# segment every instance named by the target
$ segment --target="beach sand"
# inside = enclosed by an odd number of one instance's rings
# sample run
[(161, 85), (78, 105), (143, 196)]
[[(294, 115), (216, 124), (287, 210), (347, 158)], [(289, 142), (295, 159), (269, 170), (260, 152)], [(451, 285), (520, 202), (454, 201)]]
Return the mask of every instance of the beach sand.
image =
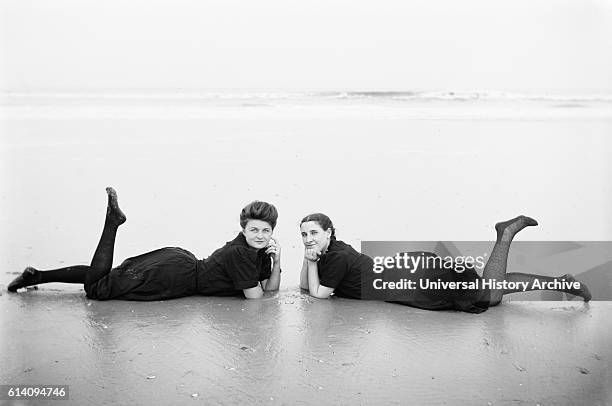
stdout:
[(479, 315), (456, 312), (432, 312), (386, 303), (343, 299), (315, 300), (291, 288), (263, 301), (194, 297), (162, 302), (90, 301), (83, 294), (44, 289), (14, 295), (3, 292), (1, 299), (3, 333), (0, 370), (3, 383), (69, 385), (70, 401), (42, 401), (34, 404), (110, 405), (115, 404), (336, 404), (521, 405), (606, 405), (612, 403), (610, 332), (612, 328), (612, 302), (510, 302)]
[[(102, 228), (106, 202), (105, 186), (114, 186), (129, 221), (119, 229), (115, 255), (116, 261), (164, 246), (183, 246), (198, 257), (203, 258), (239, 233), (238, 215), (243, 206), (256, 198), (276, 204), (280, 214), (275, 234), (283, 248), (284, 286), (297, 285), (303, 250), (298, 228), (301, 217), (321, 210), (334, 220), (339, 238), (359, 249), (362, 241), (494, 241), (494, 223), (524, 213), (537, 219), (541, 226), (523, 231), (516, 240), (537, 241), (612, 241), (612, 164), (609, 157), (612, 153), (612, 109), (558, 106), (553, 103), (508, 103), (490, 106), (460, 101), (449, 107), (419, 102), (415, 106), (367, 104), (254, 106), (128, 105), (7, 106), (1, 112), (0, 258), (5, 272), (20, 272), (26, 264), (44, 269), (90, 262)], [(7, 283), (14, 275), (0, 274), (0, 283)]]
[[(485, 241), (494, 239), (493, 223), (525, 213), (537, 219), (541, 226), (524, 230), (517, 239), (528, 241), (612, 241), (611, 116), (608, 108), (554, 102), (486, 104), (456, 102), (450, 105), (343, 104), (331, 106), (286, 103), (278, 107), (260, 101), (235, 105), (146, 105), (78, 103), (62, 105), (34, 104), (4, 106), (0, 113), (0, 231), (1, 382), (13, 384), (70, 384), (70, 404), (179, 404), (196, 402), (230, 404), (610, 404), (611, 361), (612, 302), (510, 302), (479, 315), (450, 312), (429, 312), (391, 304), (338, 299), (317, 301), (296, 291), (303, 250), (298, 228), (301, 217), (320, 210), (333, 218), (339, 238), (359, 249), (361, 241)], [(203, 258), (239, 233), (238, 214), (245, 204), (255, 199), (271, 201), (281, 212), (275, 234), (282, 247), (282, 290), (277, 297), (261, 301), (196, 297), (149, 303), (89, 301), (79, 285), (52, 284), (13, 296), (4, 288), (27, 264), (43, 269), (89, 263), (101, 232), (106, 204), (105, 186), (117, 188), (120, 205), (128, 217), (116, 240), (115, 262), (163, 246), (180, 246)], [(541, 269), (544, 274), (559, 274), (557, 269)]]

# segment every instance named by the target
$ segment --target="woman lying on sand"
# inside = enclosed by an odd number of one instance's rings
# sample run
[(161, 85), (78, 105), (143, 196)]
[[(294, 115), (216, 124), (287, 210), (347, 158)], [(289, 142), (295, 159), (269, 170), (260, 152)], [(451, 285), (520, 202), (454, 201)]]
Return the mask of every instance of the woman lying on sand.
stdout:
[(272, 235), (278, 216), (276, 208), (270, 203), (255, 201), (245, 206), (240, 215), (240, 224), (243, 229), (236, 238), (217, 250), (207, 259), (199, 260), (189, 251), (175, 247), (163, 248), (127, 259), (119, 266), (111, 269), (112, 265), (115, 239), (118, 227), (126, 221), (126, 217), (119, 207), (115, 190), (107, 187), (108, 203), (105, 224), (90, 266), (78, 265), (54, 270), (42, 271), (29, 267), (7, 287), (10, 292), (16, 292), (18, 288), (52, 282), (78, 283), (83, 284), (88, 298), (100, 300), (116, 299), (144, 301), (162, 300), (193, 295), (226, 296), (241, 294), (250, 299), (262, 298), (264, 291), (278, 290), (280, 282), (280, 264), (281, 248)]
[[(509, 249), (514, 236), (525, 227), (538, 225), (536, 221), (526, 216), (520, 216), (510, 220), (496, 224), (497, 239), (481, 278), (472, 267), (460, 269), (437, 266), (416, 269), (414, 273), (391, 273), (397, 282), (399, 275), (408, 276), (415, 281), (415, 289), (404, 290), (401, 294), (394, 292), (385, 292), (384, 300), (429, 310), (455, 309), (473, 313), (484, 312), (488, 307), (498, 305), (505, 294), (529, 290), (554, 290), (581, 296), (587, 303), (591, 298), (588, 288), (569, 274), (557, 278), (552, 277), (519, 273), (505, 273)], [(327, 298), (333, 293), (338, 296), (359, 299), (373, 298), (370, 287), (373, 281), (381, 276), (373, 272), (374, 259), (356, 251), (349, 245), (336, 239), (333, 224), (329, 217), (320, 212), (306, 216), (301, 222), (300, 228), (305, 250), (304, 260), (300, 278), (301, 288), (309, 290), (310, 295), (319, 298)], [(448, 282), (456, 282), (454, 286), (481, 286), (477, 289), (468, 289), (446, 288), (426, 289), (420, 288), (419, 279), (431, 282), (446, 282), (445, 286), (453, 286)], [(413, 257), (430, 258), (440, 258), (434, 253), (417, 252), (408, 254)], [(493, 288), (483, 287), (483, 281), (503, 282), (496, 283)], [(522, 285), (522, 289), (512, 288), (496, 288), (504, 284), (509, 286)], [(540, 287), (542, 284), (550, 286), (564, 286), (557, 289)], [(428, 261), (427, 263), (440, 264), (440, 261)]]

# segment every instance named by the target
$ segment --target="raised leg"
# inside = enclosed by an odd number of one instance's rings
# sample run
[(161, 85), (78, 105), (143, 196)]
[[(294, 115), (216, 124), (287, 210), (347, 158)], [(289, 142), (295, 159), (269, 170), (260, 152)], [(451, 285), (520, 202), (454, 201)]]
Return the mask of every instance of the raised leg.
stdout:
[(119, 207), (116, 192), (113, 188), (109, 187), (106, 190), (108, 197), (107, 211), (104, 226), (101, 237), (91, 262), (91, 269), (86, 273), (85, 283), (90, 284), (94, 283), (103, 277), (111, 270), (112, 266), (115, 240), (118, 227), (126, 221), (126, 217)]
[(32, 267), (27, 267), (22, 274), (13, 280), (7, 287), (8, 291), (15, 292), (20, 288), (44, 283), (55, 282), (91, 284), (97, 281), (109, 272), (112, 266), (115, 239), (118, 227), (126, 221), (126, 217), (119, 207), (117, 200), (117, 195), (114, 189), (109, 187), (106, 190), (108, 197), (108, 204), (105, 222), (101, 237), (91, 263), (91, 266), (81, 265), (72, 266), (53, 270), (44, 271), (38, 270)]
[[(501, 281), (505, 280), (511, 282), (527, 282), (527, 289), (524, 291), (533, 290), (553, 290), (568, 293), (582, 297), (587, 302), (592, 298), (587, 286), (579, 282), (580, 288), (567, 287), (539, 289), (534, 283), (537, 279), (541, 282), (562, 282), (564, 281), (569, 283), (578, 282), (573, 276), (568, 274), (560, 277), (552, 277), (540, 275), (533, 275), (521, 273), (507, 273), (506, 269), (509, 250), (512, 240), (517, 233), (526, 227), (531, 226), (535, 226), (539, 223), (532, 218), (524, 216), (518, 216), (516, 218), (496, 224), (497, 239), (488, 261), (483, 272), (483, 279)], [(525, 290), (516, 288), (518, 289), (490, 289), (490, 306), (494, 306), (500, 303), (504, 294), (520, 292)]]
[[(497, 234), (497, 238), (489, 259), (483, 271), (483, 278), (489, 280), (503, 281), (506, 276), (506, 271), (508, 255), (511, 243), (515, 235), (524, 228), (528, 226), (534, 226), (538, 224), (534, 219), (524, 216), (519, 216), (515, 218), (504, 222), (497, 223), (495, 227)], [(504, 292), (502, 289), (490, 289), (490, 307), (500, 303)]]

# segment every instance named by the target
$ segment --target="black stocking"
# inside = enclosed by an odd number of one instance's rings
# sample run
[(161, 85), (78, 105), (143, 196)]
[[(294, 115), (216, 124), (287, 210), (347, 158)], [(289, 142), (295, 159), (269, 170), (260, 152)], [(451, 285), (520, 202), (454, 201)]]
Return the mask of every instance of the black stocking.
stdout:
[(107, 274), (111, 270), (112, 266), (115, 240), (118, 227), (126, 221), (126, 217), (118, 206), (116, 191), (110, 187), (106, 189), (108, 196), (108, 201), (107, 212), (104, 226), (101, 237), (93, 257), (89, 271), (86, 273), (85, 284), (91, 284), (96, 282)]
[(126, 221), (126, 217), (118, 206), (116, 191), (110, 187), (106, 189), (108, 196), (108, 204), (105, 222), (101, 237), (96, 250), (92, 259), (91, 266), (81, 265), (71, 266), (54, 270), (40, 271), (32, 267), (27, 267), (20, 276), (16, 278), (8, 285), (7, 289), (12, 292), (24, 287), (43, 283), (56, 282), (90, 284), (94, 283), (104, 276), (111, 270), (113, 258), (115, 239), (118, 227)]

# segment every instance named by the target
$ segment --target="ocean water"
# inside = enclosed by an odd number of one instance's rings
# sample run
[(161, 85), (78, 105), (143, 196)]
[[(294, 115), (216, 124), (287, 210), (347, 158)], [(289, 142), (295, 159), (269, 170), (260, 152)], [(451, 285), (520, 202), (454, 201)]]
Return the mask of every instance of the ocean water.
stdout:
[(273, 202), (281, 212), (275, 234), (282, 245), (283, 287), (297, 286), (302, 254), (298, 225), (304, 214), (321, 211), (332, 217), (341, 239), (359, 248), (362, 240), (454, 241), (494, 239), (493, 223), (522, 213), (537, 218), (541, 226), (522, 232), (520, 240), (605, 241), (612, 240), (612, 139), (612, 95), (513, 94), (497, 92), (174, 92), (92, 93), (4, 93), (0, 99), (0, 183), (0, 256), (3, 268), (0, 283), (6, 283), (27, 264), (45, 269), (90, 261), (101, 230), (105, 208), (105, 186), (114, 185), (129, 221), (118, 232), (115, 261), (163, 246), (183, 246), (203, 258), (239, 232), (238, 215), (244, 205), (255, 199)]
[(275, 115), (310, 114), (325, 115), (362, 114), (364, 109), (379, 115), (383, 109), (386, 115), (418, 119), (503, 118), (526, 119), (536, 118), (609, 117), (612, 110), (612, 94), (551, 94), (469, 91), (454, 92), (434, 91), (283, 91), (149, 91), (122, 91), (88, 92), (7, 92), (0, 94), (0, 101), (2, 117), (10, 118), (34, 116), (45, 116), (58, 118), (72, 116), (98, 117), (124, 115), (130, 117), (151, 115), (155, 117), (224, 117), (235, 114), (241, 117)]

